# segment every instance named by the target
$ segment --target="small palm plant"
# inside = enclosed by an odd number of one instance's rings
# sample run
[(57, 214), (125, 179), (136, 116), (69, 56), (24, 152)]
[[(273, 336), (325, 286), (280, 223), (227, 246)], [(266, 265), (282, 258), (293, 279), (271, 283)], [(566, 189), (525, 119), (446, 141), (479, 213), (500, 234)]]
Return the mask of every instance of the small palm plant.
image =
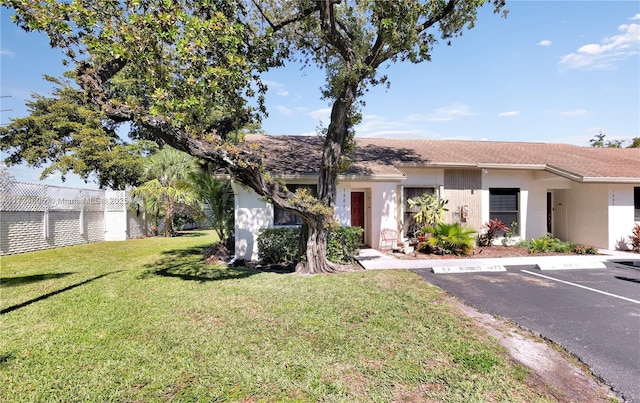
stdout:
[(206, 219), (217, 234), (219, 239), (223, 242), (229, 242), (234, 229), (234, 195), (230, 181), (216, 179), (213, 168), (205, 166), (189, 174), (189, 181), (197, 198), (200, 202), (202, 211)]
[(449, 224), (443, 223), (439, 223), (433, 226), (426, 227), (424, 230), (432, 236), (426, 241), (433, 249), (436, 253), (441, 254), (470, 255), (473, 251), (475, 242), (475, 230), (463, 226), (458, 223)]

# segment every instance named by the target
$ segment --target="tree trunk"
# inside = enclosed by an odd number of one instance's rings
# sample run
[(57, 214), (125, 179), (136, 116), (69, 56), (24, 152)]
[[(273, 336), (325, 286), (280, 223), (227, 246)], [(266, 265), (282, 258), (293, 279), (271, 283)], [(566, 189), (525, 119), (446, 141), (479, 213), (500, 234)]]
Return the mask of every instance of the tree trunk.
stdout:
[(305, 260), (300, 262), (296, 267), (296, 273), (303, 274), (334, 273), (348, 270), (346, 267), (329, 262), (327, 258), (327, 241), (329, 229), (326, 225), (315, 225), (319, 223), (315, 223), (311, 225), (304, 224), (301, 234), (301, 239), (306, 239), (305, 256)]
[[(356, 86), (346, 84), (335, 100), (332, 107), (331, 122), (328, 128), (323, 151), (318, 183), (318, 199), (333, 211), (337, 195), (337, 177), (339, 173), (339, 168), (344, 148), (350, 140), (348, 130), (348, 119), (350, 110), (356, 98)], [(299, 263), (296, 268), (296, 272), (309, 274), (324, 273), (332, 273), (349, 270), (350, 266), (343, 266), (329, 262), (327, 258), (327, 242), (330, 224), (334, 217), (308, 217), (302, 216), (304, 222), (301, 232), (301, 244), (305, 244), (304, 253), (306, 260)]]
[(167, 207), (165, 215), (164, 232), (164, 236), (167, 237), (171, 237), (174, 235), (173, 222), (174, 212), (174, 208), (173, 203), (169, 202), (168, 206)]

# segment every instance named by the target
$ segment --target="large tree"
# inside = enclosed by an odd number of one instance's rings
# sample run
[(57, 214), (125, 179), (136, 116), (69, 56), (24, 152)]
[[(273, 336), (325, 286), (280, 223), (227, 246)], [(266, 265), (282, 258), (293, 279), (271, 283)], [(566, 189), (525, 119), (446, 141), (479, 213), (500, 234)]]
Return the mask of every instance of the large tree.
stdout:
[[(387, 76), (379, 74), (379, 68), (387, 63), (406, 62), (418, 63), (429, 60), (433, 45), (440, 39), (447, 41), (475, 25), (478, 8), (484, 4), (485, 0), (448, 0), (348, 1), (336, 0), (283, 2), (276, 0), (268, 1), (252, 0), (258, 11), (275, 33), (282, 36), (300, 59), (307, 63), (314, 63), (326, 72), (326, 82), (321, 95), (331, 102), (330, 123), (324, 134), (323, 153), (319, 172), (318, 199), (332, 210), (336, 201), (336, 179), (342, 168), (349, 164), (344, 161), (353, 146), (353, 126), (360, 121), (359, 107), (365, 92), (369, 87), (387, 82)], [(325, 214), (317, 215), (303, 215), (303, 235), (306, 239), (306, 264), (299, 267), (299, 271), (332, 271), (338, 269), (326, 261), (325, 246), (331, 217)], [(500, 12), (504, 6), (504, 0), (493, 0), (494, 12)]]
[(100, 188), (124, 189), (128, 186), (137, 186), (141, 181), (140, 172), (144, 162), (144, 157), (156, 151), (158, 146), (155, 142), (138, 138), (128, 142), (122, 140), (118, 134), (121, 128), (104, 114), (98, 106), (92, 103), (78, 89), (73, 87), (68, 80), (62, 80), (45, 75), (45, 79), (56, 85), (51, 96), (32, 95), (32, 99), (27, 104), (29, 115), (21, 118), (11, 119), (10, 124), (0, 127), (0, 150), (9, 152), (5, 162), (12, 164), (26, 163), (31, 166), (43, 167), (41, 180), (57, 170), (64, 181), (70, 171), (87, 181), (95, 177)]
[[(447, 41), (473, 26), (483, 0), (408, 0), (388, 1), (294, 0), (288, 1), (178, 0), (131, 0), (102, 2), (1, 0), (2, 4), (16, 10), (16, 23), (28, 30), (41, 30), (49, 34), (52, 46), (63, 48), (68, 61), (75, 65), (78, 84), (113, 122), (131, 122), (172, 146), (225, 168), (232, 177), (284, 209), (300, 216), (304, 223), (306, 259), (298, 265), (298, 271), (313, 273), (340, 270), (326, 260), (326, 241), (336, 199), (336, 178), (345, 164), (344, 158), (353, 144), (353, 126), (359, 119), (358, 102), (367, 88), (387, 81), (377, 71), (383, 64), (401, 61), (419, 62), (430, 59), (431, 47), (440, 39)], [(310, 61), (325, 69), (327, 78), (323, 94), (332, 103), (331, 120), (325, 134), (317, 198), (291, 193), (265, 171), (259, 150), (234, 144), (232, 133), (257, 116), (246, 101), (265, 90), (258, 74), (289, 56)], [(503, 8), (505, 0), (489, 0), (497, 12)], [(259, 95), (257, 105), (262, 111), (262, 100)]]

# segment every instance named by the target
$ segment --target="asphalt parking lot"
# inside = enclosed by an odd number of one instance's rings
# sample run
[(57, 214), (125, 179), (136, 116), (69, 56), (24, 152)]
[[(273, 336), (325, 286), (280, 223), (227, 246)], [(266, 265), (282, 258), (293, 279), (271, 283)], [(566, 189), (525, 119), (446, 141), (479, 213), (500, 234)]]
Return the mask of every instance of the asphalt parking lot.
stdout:
[(640, 269), (608, 262), (605, 269), (550, 270), (541, 271), (534, 265), (506, 266), (507, 272), (434, 274), (430, 268), (413, 270), (429, 282), (440, 287), (478, 310), (503, 317), (562, 346), (589, 366), (594, 374), (602, 379), (628, 402), (640, 402)]

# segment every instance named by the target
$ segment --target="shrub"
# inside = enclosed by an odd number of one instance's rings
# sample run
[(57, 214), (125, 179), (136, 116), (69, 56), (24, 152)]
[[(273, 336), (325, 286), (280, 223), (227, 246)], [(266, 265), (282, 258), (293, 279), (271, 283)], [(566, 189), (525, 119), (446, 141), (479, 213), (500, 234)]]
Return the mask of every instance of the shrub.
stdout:
[(631, 243), (631, 247), (634, 252), (636, 252), (640, 253), (640, 226), (639, 224), (635, 224), (632, 234), (630, 238)]
[(506, 233), (512, 230), (504, 223), (498, 219), (490, 219), (490, 221), (482, 225), (486, 228), (486, 232), (478, 236), (478, 246), (488, 247), (492, 246), (494, 240), (497, 235), (498, 231), (502, 231)]
[[(266, 263), (295, 262), (300, 261), (303, 257), (299, 255), (298, 246), (300, 234), (300, 227), (280, 227), (278, 228), (269, 228), (261, 229), (258, 236), (259, 259)], [(359, 252), (359, 243), (363, 232), (362, 228), (356, 227), (338, 227), (330, 231), (327, 242), (327, 257), (329, 261), (340, 264), (353, 263), (353, 257)]]
[(470, 228), (461, 226), (459, 223), (450, 224), (440, 223), (432, 227), (427, 227), (426, 230), (431, 236), (427, 241), (430, 246), (433, 247), (436, 253), (462, 255), (467, 255), (472, 253), (475, 241), (475, 231)]
[(571, 242), (566, 242), (554, 237), (549, 232), (542, 237), (520, 242), (517, 246), (528, 249), (532, 253), (543, 253), (548, 252), (565, 253), (588, 254), (597, 254), (597, 250), (596, 247), (579, 244), (575, 244)]
[(273, 263), (299, 261), (300, 259), (298, 247), (300, 232), (300, 227), (294, 227), (286, 228), (283, 227), (279, 228), (265, 228), (260, 230), (257, 241), (258, 243), (258, 253), (259, 259), (266, 263)]
[(549, 252), (566, 253), (571, 252), (573, 248), (573, 244), (562, 241), (558, 238), (554, 238), (549, 232), (543, 236), (539, 238), (533, 239), (526, 241), (520, 243), (519, 246), (527, 248), (531, 253), (540, 253)]
[(591, 254), (596, 254), (599, 252), (598, 251), (595, 247), (581, 244), (575, 244), (573, 248), (573, 252), (580, 255)]
[(354, 256), (358, 254), (360, 241), (362, 239), (363, 229), (359, 227), (337, 227), (329, 233), (327, 244), (327, 254), (328, 260), (334, 263), (342, 264), (353, 263), (354, 261)]

